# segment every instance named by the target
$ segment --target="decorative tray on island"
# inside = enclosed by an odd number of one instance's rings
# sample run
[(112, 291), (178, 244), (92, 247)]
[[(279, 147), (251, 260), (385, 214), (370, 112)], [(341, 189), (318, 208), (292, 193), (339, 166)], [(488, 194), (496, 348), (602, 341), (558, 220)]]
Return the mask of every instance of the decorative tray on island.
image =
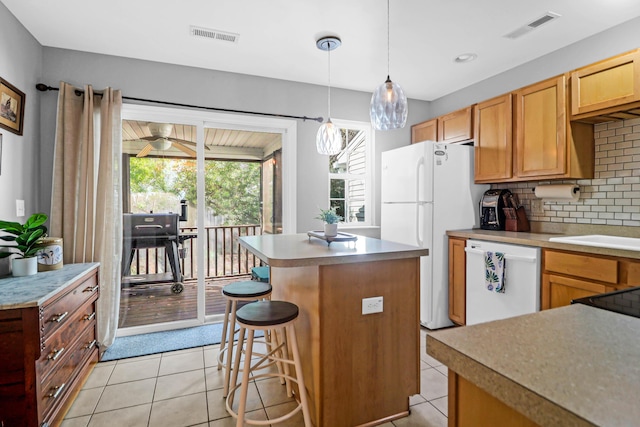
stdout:
[(342, 232), (338, 232), (336, 236), (326, 236), (323, 231), (308, 231), (307, 234), (309, 238), (314, 237), (323, 240), (327, 242), (328, 246), (333, 242), (348, 242), (357, 240), (357, 236), (352, 234)]

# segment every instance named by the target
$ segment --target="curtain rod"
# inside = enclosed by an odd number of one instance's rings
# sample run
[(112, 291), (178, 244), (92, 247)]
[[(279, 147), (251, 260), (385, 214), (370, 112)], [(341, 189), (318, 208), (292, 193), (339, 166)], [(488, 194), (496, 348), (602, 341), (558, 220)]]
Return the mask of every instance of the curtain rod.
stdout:
[[(324, 118), (320, 117), (314, 117), (288, 115), (269, 113), (265, 113), (221, 108), (201, 106), (186, 104), (165, 101), (161, 101), (141, 98), (122, 96), (123, 99), (137, 101), (160, 104), (175, 106), (201, 109), (225, 112), (275, 117), (297, 119), (305, 121), (310, 120), (322, 123)], [(50, 91), (59, 91), (59, 88), (54, 87), (41, 83), (36, 84), (36, 89), (43, 92)], [(79, 89), (75, 89), (75, 94), (79, 96), (85, 92)], [(102, 95), (98, 90), (95, 94), (100, 96)]]

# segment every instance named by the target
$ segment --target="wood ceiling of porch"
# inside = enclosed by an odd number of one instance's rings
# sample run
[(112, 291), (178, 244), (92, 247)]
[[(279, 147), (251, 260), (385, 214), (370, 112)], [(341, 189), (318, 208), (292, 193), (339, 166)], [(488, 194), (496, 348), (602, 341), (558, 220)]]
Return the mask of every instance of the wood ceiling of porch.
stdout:
[[(216, 128), (205, 128), (205, 158), (259, 160), (264, 158), (282, 146), (281, 133), (275, 133)], [(123, 120), (122, 132), (123, 152), (135, 155), (147, 145), (148, 141), (141, 139), (152, 136), (146, 121)], [(168, 139), (180, 139), (196, 143), (196, 127), (191, 125), (173, 124), (173, 128)], [(173, 146), (166, 150), (152, 150), (148, 156), (163, 157), (189, 157), (183, 152)]]

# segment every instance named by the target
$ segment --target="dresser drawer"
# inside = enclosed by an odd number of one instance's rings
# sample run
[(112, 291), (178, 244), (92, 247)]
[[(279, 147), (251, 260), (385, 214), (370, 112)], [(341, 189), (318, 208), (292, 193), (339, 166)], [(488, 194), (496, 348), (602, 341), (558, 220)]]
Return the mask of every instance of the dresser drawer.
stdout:
[(44, 382), (48, 376), (64, 358), (64, 354), (68, 353), (79, 335), (88, 327), (95, 331), (96, 315), (94, 301), (90, 301), (70, 316), (72, 316), (66, 324), (64, 328), (60, 328), (46, 340), (40, 358), (36, 363), (36, 368), (40, 381)]
[(97, 298), (98, 290), (98, 282), (97, 275), (91, 275), (84, 280), (78, 285), (72, 288), (59, 298), (43, 307), (41, 322), (42, 339), (45, 340), (61, 326), (67, 322), (76, 309), (92, 298)]
[(83, 363), (92, 353), (96, 351), (95, 332), (95, 328), (87, 328), (80, 337), (74, 344), (67, 354), (62, 355), (59, 365), (43, 383), (38, 397), (39, 405), (46, 417), (48, 413), (57, 403), (65, 400), (68, 393), (70, 392), (76, 371), (85, 363)]
[(548, 272), (553, 272), (587, 279), (597, 281), (615, 284), (618, 284), (618, 261), (613, 259), (590, 256), (572, 253), (568, 253), (546, 250), (544, 253), (544, 270)]

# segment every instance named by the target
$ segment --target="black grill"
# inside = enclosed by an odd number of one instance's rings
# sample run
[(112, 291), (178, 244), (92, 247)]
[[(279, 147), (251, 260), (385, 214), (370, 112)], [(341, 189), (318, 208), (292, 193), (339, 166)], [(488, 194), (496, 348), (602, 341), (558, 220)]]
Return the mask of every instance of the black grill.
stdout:
[(181, 236), (179, 232), (179, 225), (180, 215), (173, 213), (159, 213), (145, 214), (124, 213), (123, 218), (123, 239), (122, 262), (122, 277), (129, 276), (131, 264), (136, 250), (143, 249), (164, 247), (171, 267), (173, 282), (177, 284), (171, 288), (174, 293), (181, 293), (183, 288), (181, 283), (183, 279), (180, 267), (178, 253), (178, 245), (188, 238), (194, 237), (194, 235)]

